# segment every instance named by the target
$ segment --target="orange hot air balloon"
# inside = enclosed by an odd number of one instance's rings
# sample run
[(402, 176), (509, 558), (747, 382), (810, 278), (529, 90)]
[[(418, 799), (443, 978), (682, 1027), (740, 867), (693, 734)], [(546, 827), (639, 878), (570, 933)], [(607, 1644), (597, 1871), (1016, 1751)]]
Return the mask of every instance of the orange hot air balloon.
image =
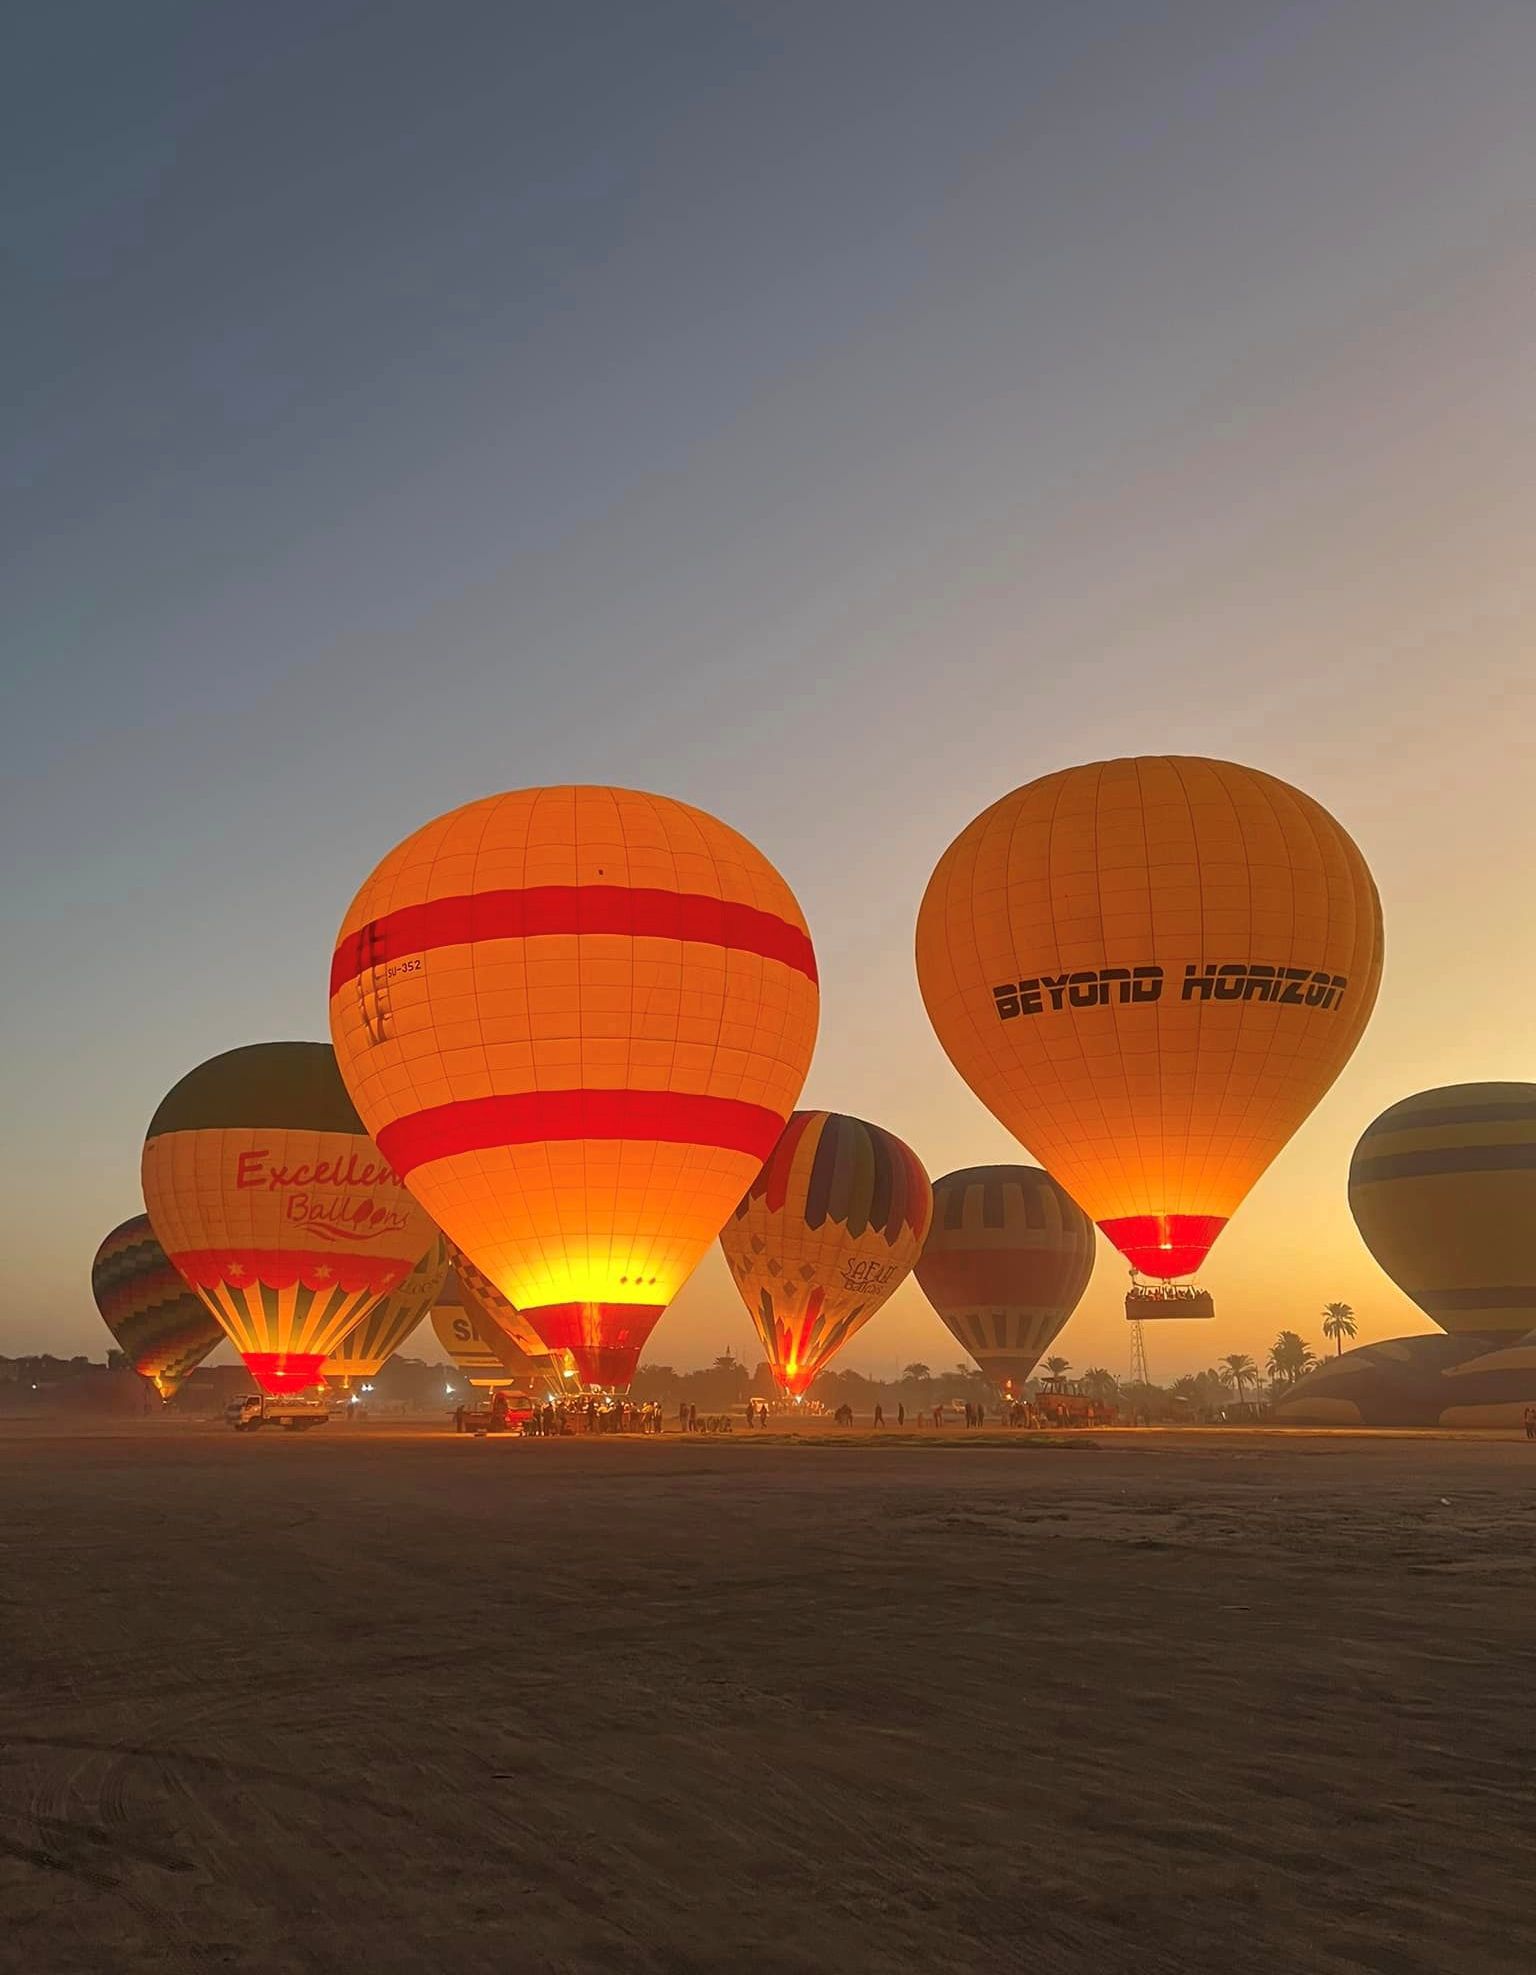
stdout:
[(158, 1239), (224, 1329), (262, 1389), (289, 1393), (319, 1382), (326, 1355), (384, 1296), (399, 1286), (434, 1237), (430, 1221), (366, 1134), (341, 1082), (331, 1047), (318, 1042), (253, 1044), (210, 1059), (181, 1079), (162, 1102), (149, 1126), (142, 1162), (143, 1194)]
[(974, 819), (939, 860), (919, 910), (916, 945), (919, 986), (939, 1040), (969, 1086), (1087, 1212), (1138, 1271), (1164, 1280), (1192, 1273), (1253, 1184), (1337, 1077), (1358, 1042), (1375, 1002), (1383, 956), (1379, 898), (1360, 851), (1335, 820), (1310, 797), (1260, 771), (1200, 758), (1144, 756), (1058, 771), (1009, 794)]
[(654, 1323), (715, 1236), (776, 1140), (810, 1066), (819, 1000), (812, 945), (793, 893), (759, 851), (723, 823), (674, 799), (609, 788), (565, 786), (490, 796), (429, 823), (389, 854), (363, 886), (342, 924), (331, 973), (331, 1026), (343, 1077), (380, 1148), (453, 1241), (495, 1281), (551, 1350), (570, 1349), (587, 1385), (626, 1387)]
[(446, 1242), (439, 1236), (397, 1288), (380, 1299), (367, 1316), (351, 1328), (325, 1358), (324, 1376), (343, 1385), (373, 1378), (406, 1342), (441, 1293), (448, 1267)]
[(889, 1131), (849, 1116), (821, 1111), (797, 1111), (720, 1237), (722, 1248), (781, 1390), (801, 1396), (837, 1351), (872, 1317), (912, 1270), (928, 1231), (934, 1199), (928, 1178), (913, 1151)]
[(223, 1331), (163, 1251), (146, 1215), (138, 1215), (113, 1230), (102, 1243), (92, 1265), (92, 1291), (102, 1318), (135, 1372), (151, 1381), (162, 1398), (170, 1398), (187, 1375), (222, 1341)]

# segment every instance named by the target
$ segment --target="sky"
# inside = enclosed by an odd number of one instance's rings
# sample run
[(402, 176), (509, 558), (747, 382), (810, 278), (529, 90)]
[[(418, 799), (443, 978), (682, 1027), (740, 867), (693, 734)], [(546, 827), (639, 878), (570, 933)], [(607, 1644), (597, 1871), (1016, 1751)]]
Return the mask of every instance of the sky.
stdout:
[[(1254, 764), (1308, 789), (1355, 835), (1382, 889), (1388, 957), (1378, 1010), (1351, 1065), (1234, 1219), (1204, 1272), (1218, 1318), (1148, 1333), (1154, 1377), (1201, 1365), (1351, 1302), (1364, 1340), (1431, 1328), (1370, 1261), (1349, 1221), (1344, 1176), (1357, 1134), (1391, 1100), (1442, 1081), (1536, 1077), (1532, 625), (1536, 9), (1526, 0), (923, 0), (552, 0), (271, 0), (227, 6), (62, 0), (16, 18), (0, 93), (6, 415), (0, 426), (5, 1186), (0, 1350), (102, 1351), (87, 1275), (100, 1236), (137, 1210), (142, 1132), (164, 1090), (198, 1060), (247, 1040), (325, 1035), (327, 964), (340, 915), (377, 858), (427, 818), (485, 792), (551, 781), (613, 782), (671, 793), (722, 815), (768, 852), (805, 906), (824, 979), (821, 1040), (803, 1101), (869, 1116), (908, 1139), (932, 1173), (1020, 1154), (943, 1058), (916, 993), (912, 922), (936, 857), (978, 809), (1051, 768), (1123, 753), (1205, 753)], [(722, 1262), (711, 1254), (656, 1331), (649, 1356), (684, 1366), (752, 1341)], [(844, 1354), (864, 1371), (962, 1356), (910, 1284)], [(1108, 1246), (1060, 1348), (1076, 1364), (1129, 1369), (1123, 1263)]]

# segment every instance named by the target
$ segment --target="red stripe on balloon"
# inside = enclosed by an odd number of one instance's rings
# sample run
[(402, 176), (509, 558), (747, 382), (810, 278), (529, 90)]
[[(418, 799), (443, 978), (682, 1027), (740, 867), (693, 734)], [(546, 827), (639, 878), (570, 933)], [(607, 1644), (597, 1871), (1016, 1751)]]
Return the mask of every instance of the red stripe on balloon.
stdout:
[(382, 916), (342, 939), (334, 952), (330, 986), (331, 995), (365, 972), (445, 946), (553, 935), (603, 934), (673, 939), (713, 945), (779, 961), (815, 982), (818, 978), (809, 934), (777, 916), (740, 902), (652, 888), (593, 885), (494, 890), (427, 901)]
[(380, 1151), (402, 1178), (427, 1161), (504, 1146), (545, 1141), (626, 1140), (691, 1144), (739, 1152), (763, 1160), (783, 1127), (782, 1113), (739, 1100), (700, 1094), (625, 1089), (537, 1091), (460, 1100), (403, 1116), (382, 1127), (374, 1137)]

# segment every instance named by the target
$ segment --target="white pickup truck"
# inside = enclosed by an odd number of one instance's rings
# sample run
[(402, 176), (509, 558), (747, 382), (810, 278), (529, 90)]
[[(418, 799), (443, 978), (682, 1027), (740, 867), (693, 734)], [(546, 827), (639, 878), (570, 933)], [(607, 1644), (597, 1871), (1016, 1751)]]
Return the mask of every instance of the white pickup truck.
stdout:
[(277, 1396), (252, 1394), (228, 1404), (224, 1417), (237, 1431), (254, 1431), (264, 1426), (279, 1425), (290, 1431), (303, 1431), (327, 1422), (331, 1416), (325, 1403), (302, 1396)]

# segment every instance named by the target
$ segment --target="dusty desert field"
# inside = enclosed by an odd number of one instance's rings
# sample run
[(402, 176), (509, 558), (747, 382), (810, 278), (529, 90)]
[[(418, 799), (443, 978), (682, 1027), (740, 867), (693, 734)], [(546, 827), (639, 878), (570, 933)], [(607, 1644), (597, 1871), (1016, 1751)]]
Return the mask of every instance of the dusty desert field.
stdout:
[(67, 1435), (30, 1424), (0, 1430), (0, 1964), (21, 1971), (429, 1971), (763, 1971), (1343, 1971), (1509, 1971), (1536, 1969), (1532, 1683), (1536, 1668), (1536, 1451), (1514, 1440), (1117, 1433), (1068, 1449), (965, 1439), (797, 1446), (767, 1441), (510, 1442), (377, 1429), (241, 1437), (215, 1427), (156, 1426)]

